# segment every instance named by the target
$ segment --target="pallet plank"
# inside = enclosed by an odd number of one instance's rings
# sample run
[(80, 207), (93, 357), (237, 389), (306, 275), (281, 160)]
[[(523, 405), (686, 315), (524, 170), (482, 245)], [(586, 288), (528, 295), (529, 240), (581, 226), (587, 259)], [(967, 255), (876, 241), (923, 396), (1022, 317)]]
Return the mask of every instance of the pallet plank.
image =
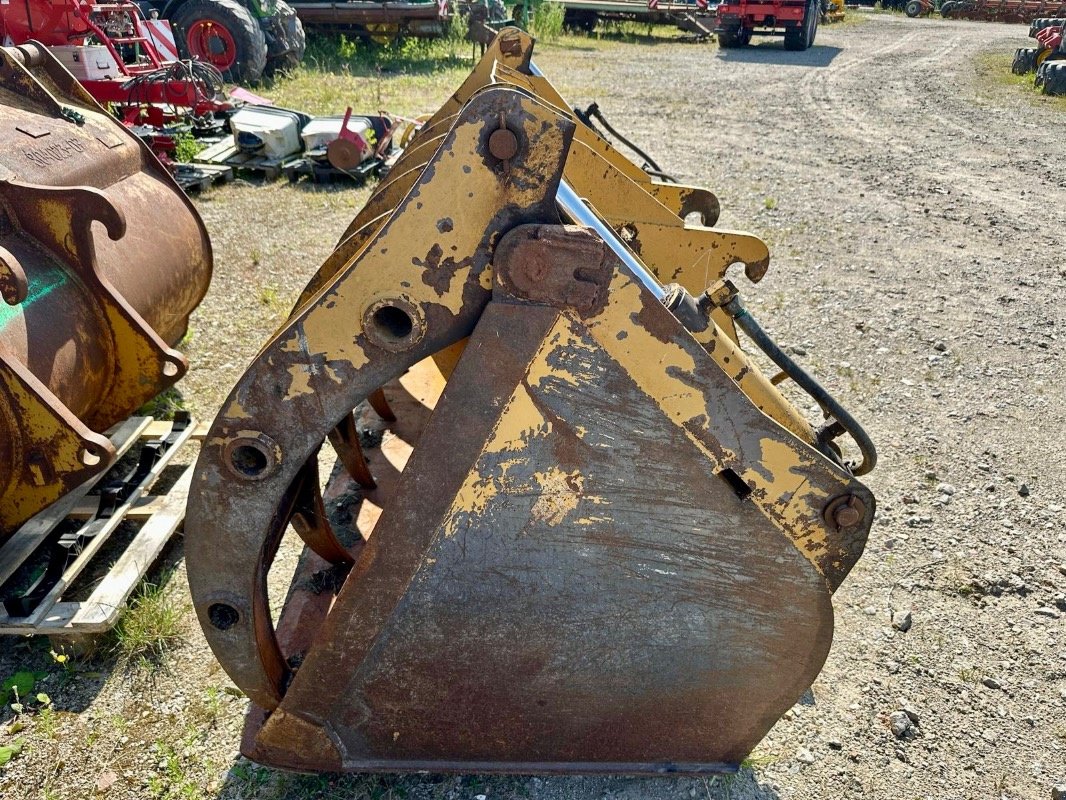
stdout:
[[(11, 576), (34, 552), (52, 531), (89, 492), (103, 475), (90, 479), (26, 522), (0, 549), (0, 585), (7, 581)], [(132, 417), (114, 428), (107, 434), (118, 452), (116, 462), (137, 442), (151, 419), (144, 417)]]
[[(88, 564), (91, 559), (103, 546), (112, 533), (123, 521), (126, 511), (146, 490), (155, 481), (177, 451), (188, 439), (191, 429), (187, 427), (164, 457), (153, 468), (142, 484), (123, 505), (118, 507), (110, 518), (103, 522), (100, 530), (88, 543), (56, 584), (43, 599), (34, 614), (26, 619), (28, 625), (37, 625)], [(0, 613), (0, 625), (4, 624), (4, 615)]]
[[(11, 618), (0, 606), (0, 634), (43, 634), (60, 637), (94, 636), (113, 627), (123, 604), (168, 540), (183, 522), (185, 506), (194, 467), (188, 464), (178, 480), (166, 495), (148, 495), (151, 487), (187, 442), (202, 439), (206, 434), (206, 426), (195, 421), (182, 431), (126, 502), (107, 519), (89, 521), (100, 528), (28, 618)], [(125, 520), (144, 520), (144, 524), (86, 601), (63, 601), (62, 595), (102, 547), (112, 532)], [(85, 495), (104, 477), (105, 472), (37, 516), (47, 518), (46, 522), (31, 520), (41, 531), (32, 549), (24, 544), (19, 550), (29, 549), (24, 558), (15, 562), (0, 561), (0, 565), (10, 576), (62, 520), (79, 515), (95, 516), (97, 501)], [(129, 419), (114, 429), (112, 439), (121, 456), (135, 445), (164, 437), (172, 433), (172, 423), (153, 421), (149, 416)], [(0, 559), (7, 559), (6, 546), (0, 553)]]
[(147, 521), (95, 591), (81, 606), (68, 625), (81, 633), (103, 633), (113, 627), (123, 606), (137, 584), (162, 551), (167, 542), (184, 521), (185, 508), (194, 468), (190, 465), (186, 468), (181, 477), (162, 500), (159, 510)]

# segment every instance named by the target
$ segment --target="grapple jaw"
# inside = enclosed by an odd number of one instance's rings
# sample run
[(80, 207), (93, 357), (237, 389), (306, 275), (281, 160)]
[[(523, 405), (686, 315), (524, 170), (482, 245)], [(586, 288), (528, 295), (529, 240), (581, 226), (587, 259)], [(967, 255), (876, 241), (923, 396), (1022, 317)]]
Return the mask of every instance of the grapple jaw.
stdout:
[[(815, 678), (832, 643), (832, 593), (861, 553), (875, 505), (870, 494), (741, 351), (693, 276), (669, 260), (666, 233), (619, 232), (666, 207), (633, 179), (635, 216), (621, 222), (600, 211), (597, 191), (581, 188), (593, 215), (563, 199), (583, 177), (572, 158), (584, 132), (548, 92), (489, 80), (460, 99), (433, 148), (411, 144), (407, 188), (393, 206), (383, 200), (399, 176), (377, 189), (371, 215), (351, 228), (292, 313), (234, 389), (203, 445), (186, 522), (188, 572), (197, 612), (219, 662), (254, 702), (241, 750), (258, 762), (300, 770), (521, 772), (700, 773), (733, 769)], [(328, 436), (372, 515), (358, 514), (363, 535), (352, 537), (325, 513), (317, 467), (318, 450)], [(267, 606), (266, 575), (281, 537), (290, 524), (310, 547), (276, 627)], [(381, 386), (397, 411), (385, 452), (361, 453), (351, 411), (365, 399), (388, 418)], [(748, 236), (685, 224), (675, 210), (657, 223), (689, 247), (715, 239), (759, 254)], [(671, 310), (659, 279), (676, 280), (675, 271), (691, 280), (688, 315)], [(701, 271), (704, 281), (720, 279), (733, 260)], [(415, 388), (420, 376), (444, 392)], [(605, 149), (601, 166), (621, 172)], [(646, 260), (642, 243), (661, 243)], [(832, 514), (844, 499), (851, 514)]]

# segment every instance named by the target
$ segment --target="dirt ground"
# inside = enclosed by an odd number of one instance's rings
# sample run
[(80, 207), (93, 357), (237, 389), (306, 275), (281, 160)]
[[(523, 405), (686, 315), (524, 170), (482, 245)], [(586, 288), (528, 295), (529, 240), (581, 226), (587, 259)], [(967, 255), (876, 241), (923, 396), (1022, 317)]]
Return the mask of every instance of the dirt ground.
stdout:
[[(106, 657), (78, 664), (68, 675), (51, 661), (46, 643), (0, 640), (0, 678), (20, 668), (41, 669), (56, 713), (24, 715), (22, 732), (0, 727), (0, 747), (20, 735), (25, 749), (0, 771), (0, 798), (186, 798), (192, 800), (340, 798), (618, 798), (999, 798), (1047, 800), (1066, 777), (1066, 415), (1063, 342), (1064, 234), (1063, 111), (989, 75), (993, 59), (1027, 43), (1025, 27), (862, 14), (860, 22), (820, 29), (815, 49), (787, 54), (776, 41), (737, 51), (671, 42), (542, 48), (537, 63), (576, 105), (597, 100), (613, 125), (650, 150), (666, 171), (716, 191), (724, 208), (720, 226), (751, 231), (768, 240), (774, 260), (765, 281), (744, 291), (749, 305), (779, 342), (790, 346), (864, 424), (879, 446), (880, 464), (868, 480), (880, 503), (866, 553), (834, 599), (837, 617), (834, 649), (809, 694), (777, 724), (738, 776), (704, 779), (413, 777), (300, 777), (256, 767), (236, 754), (245, 702), (212, 659), (189, 607), (178, 543), (167, 596), (183, 610), (183, 641), (154, 667), (124, 665)], [(237, 183), (197, 199), (216, 246), (216, 277), (208, 300), (195, 316), (188, 351), (194, 366), (182, 388), (190, 409), (208, 419), (365, 198), (365, 191)], [(910, 612), (909, 630), (893, 628)]]

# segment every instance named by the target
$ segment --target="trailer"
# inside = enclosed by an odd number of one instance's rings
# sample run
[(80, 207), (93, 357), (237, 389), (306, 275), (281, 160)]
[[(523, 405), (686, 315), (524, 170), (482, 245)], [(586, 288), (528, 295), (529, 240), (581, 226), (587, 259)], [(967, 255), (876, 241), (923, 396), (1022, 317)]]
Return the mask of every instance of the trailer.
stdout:
[(291, 4), (305, 27), (328, 28), (350, 31), (367, 38), (390, 39), (400, 35), (430, 38), (441, 36), (446, 29), (449, 16), (449, 5), (447, 0), (349, 0), (334, 2), (315, 0), (291, 0)]
[[(711, 0), (550, 0), (564, 8), (564, 23), (568, 28), (592, 31), (599, 20), (638, 20), (642, 22), (674, 25), (690, 34), (697, 40), (709, 39), (713, 33), (714, 13)], [(522, 19), (533, 10), (519, 1), (514, 10), (515, 19)]]
[(715, 30), (721, 48), (735, 48), (747, 46), (754, 35), (765, 36), (783, 36), (785, 50), (804, 51), (814, 44), (822, 7), (820, 0), (724, 0), (717, 7), (717, 25)]

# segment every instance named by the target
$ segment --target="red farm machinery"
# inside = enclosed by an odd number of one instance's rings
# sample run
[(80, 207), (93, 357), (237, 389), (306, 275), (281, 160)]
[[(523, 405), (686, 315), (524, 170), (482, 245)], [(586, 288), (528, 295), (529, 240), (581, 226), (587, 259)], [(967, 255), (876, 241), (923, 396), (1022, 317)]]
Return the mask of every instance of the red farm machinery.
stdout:
[(146, 124), (159, 127), (179, 118), (208, 119), (218, 112), (233, 108), (222, 95), (223, 78), (217, 69), (207, 63), (180, 60), (168, 21), (144, 18), (137, 4), (123, 0), (100, 2), (93, 0), (25, 0), (0, 5), (0, 37), (7, 45), (28, 46), (35, 42), (46, 47), (66, 67), (97, 102), (110, 107), (127, 125)]
[(1066, 0), (946, 0), (939, 8), (942, 17), (949, 19), (959, 19), (1014, 23), (1028, 23), (1036, 18), (1066, 16)]
[(785, 50), (804, 51), (813, 45), (822, 11), (821, 0), (724, 0), (717, 6), (717, 25), (716, 30), (720, 47), (725, 48), (743, 47), (749, 44), (753, 36), (783, 36)]

